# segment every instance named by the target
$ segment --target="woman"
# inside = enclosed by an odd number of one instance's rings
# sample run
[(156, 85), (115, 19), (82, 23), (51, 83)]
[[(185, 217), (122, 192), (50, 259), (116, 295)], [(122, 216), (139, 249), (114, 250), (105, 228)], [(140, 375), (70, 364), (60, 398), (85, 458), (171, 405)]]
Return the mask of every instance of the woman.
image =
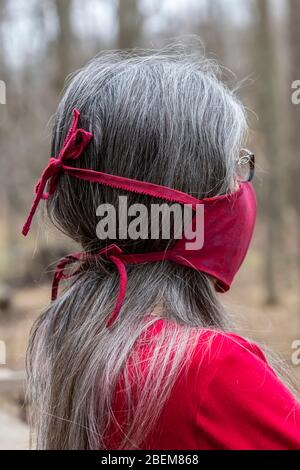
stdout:
[[(239, 158), (248, 130), (242, 104), (217, 78), (217, 70), (208, 61), (191, 56), (176, 54), (131, 54), (111, 53), (95, 59), (73, 77), (58, 108), (54, 125), (51, 158), (38, 183), (34, 203), (23, 230), (26, 235), (40, 199), (46, 199), (49, 216), (60, 229), (81, 246), (81, 252), (65, 258), (59, 263), (54, 279), (51, 304), (37, 321), (32, 332), (28, 353), (28, 371), (37, 449), (294, 449), (300, 447), (300, 405), (274, 372), (258, 346), (233, 333), (234, 329), (215, 292), (227, 290), (247, 251), (255, 221), (255, 199), (251, 184), (243, 183), (253, 175), (253, 157), (248, 153)], [(195, 210), (197, 203), (204, 204), (204, 243), (199, 247), (188, 250), (185, 245), (187, 236), (175, 241), (175, 233), (164, 239), (161, 226), (158, 237), (135, 239), (120, 236), (118, 231), (108, 240), (100, 239), (96, 228), (99, 221), (99, 205), (104, 204), (119, 208), (121, 194), (127, 197), (127, 207), (139, 203), (150, 209), (157, 202), (188, 204)], [(67, 277), (64, 291), (57, 295), (59, 280)], [(117, 227), (124, 227), (123, 212), (117, 212)], [(76, 268), (68, 272), (67, 267), (76, 262)]]

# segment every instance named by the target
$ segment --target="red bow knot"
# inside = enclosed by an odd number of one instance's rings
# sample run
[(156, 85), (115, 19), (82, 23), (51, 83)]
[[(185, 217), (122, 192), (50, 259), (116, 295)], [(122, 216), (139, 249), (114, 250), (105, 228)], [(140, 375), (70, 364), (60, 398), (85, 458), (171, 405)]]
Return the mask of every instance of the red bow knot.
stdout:
[(50, 157), (48, 167), (52, 174), (51, 176), (53, 176), (59, 172), (62, 167), (63, 163), (63, 162), (61, 159)]
[[(35, 197), (31, 208), (22, 230), (23, 235), (26, 236), (29, 231), (33, 217), (41, 199), (46, 199), (54, 193), (57, 187), (58, 177), (64, 170), (64, 161), (77, 159), (82, 153), (92, 138), (92, 134), (82, 129), (78, 128), (78, 125), (80, 114), (78, 110), (74, 108), (72, 122), (60, 152), (57, 158), (50, 157), (48, 164), (44, 170), (35, 187)], [(45, 188), (47, 184), (49, 179), (49, 191), (45, 193)]]

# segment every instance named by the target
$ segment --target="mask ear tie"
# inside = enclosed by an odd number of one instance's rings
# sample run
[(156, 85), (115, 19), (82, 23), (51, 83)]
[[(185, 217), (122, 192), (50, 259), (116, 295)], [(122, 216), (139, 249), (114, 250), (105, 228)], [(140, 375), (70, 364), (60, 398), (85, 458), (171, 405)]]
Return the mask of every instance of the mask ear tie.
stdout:
[(119, 277), (119, 288), (116, 303), (113, 311), (106, 324), (107, 328), (111, 328), (116, 320), (122, 307), (126, 294), (128, 279), (127, 272), (125, 264), (125, 260), (119, 257), (123, 252), (121, 248), (114, 244), (112, 244), (105, 247), (95, 254), (88, 254), (80, 252), (78, 253), (72, 253), (61, 259), (57, 265), (52, 284), (52, 291), (51, 300), (54, 301), (57, 299), (59, 284), (62, 279), (68, 279), (77, 274), (81, 271), (81, 266), (71, 274), (65, 274), (65, 268), (73, 263), (87, 261), (94, 259), (101, 258), (106, 259), (114, 264), (118, 271)]

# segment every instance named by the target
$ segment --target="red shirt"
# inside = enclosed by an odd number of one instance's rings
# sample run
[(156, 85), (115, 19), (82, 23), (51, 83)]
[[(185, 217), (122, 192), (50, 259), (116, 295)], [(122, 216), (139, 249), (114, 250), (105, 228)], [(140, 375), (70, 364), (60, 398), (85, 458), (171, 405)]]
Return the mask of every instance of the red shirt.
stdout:
[[(264, 354), (258, 346), (235, 334), (219, 332), (204, 328), (197, 344), (194, 355), (186, 373), (178, 376), (158, 422), (141, 447), (142, 449), (165, 450), (238, 449), (300, 449), (300, 404), (277, 376), (266, 360)], [(147, 328), (147, 335), (151, 336), (159, 333), (167, 319), (159, 319)], [(115, 410), (121, 410), (124, 399), (121, 386), (116, 393)], [(114, 427), (113, 432), (114, 438), (107, 443), (109, 449), (116, 449), (118, 431)], [(145, 348), (139, 350), (138, 345), (134, 349), (146, 357)]]

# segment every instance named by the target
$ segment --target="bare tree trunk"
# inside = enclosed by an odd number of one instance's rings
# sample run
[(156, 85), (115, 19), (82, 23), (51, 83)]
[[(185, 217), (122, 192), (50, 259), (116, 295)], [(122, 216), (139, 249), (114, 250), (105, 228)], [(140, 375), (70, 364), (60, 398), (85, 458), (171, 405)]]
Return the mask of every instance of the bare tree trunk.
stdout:
[[(288, 175), (291, 188), (290, 194), (291, 198), (290, 200), (294, 208), (297, 219), (296, 228), (297, 232), (298, 248), (296, 270), (296, 282), (299, 283), (300, 277), (300, 187), (299, 183), (300, 171), (300, 104), (291, 103), (290, 108), (291, 111), (290, 116), (290, 151), (291, 157), (290, 171)], [(289, 19), (288, 23), (289, 29), (289, 38), (291, 71), (291, 83), (297, 80), (300, 80), (300, 52), (299, 48), (300, 44), (300, 4), (299, 0), (289, 0), (288, 4), (289, 10)], [(298, 292), (298, 307), (300, 304), (300, 296)]]
[(218, 0), (209, 0), (207, 7), (208, 11), (208, 15), (209, 21), (207, 25), (205, 37), (206, 43), (207, 48), (209, 53), (216, 55), (218, 61), (225, 62), (226, 46), (226, 39), (224, 19), (224, 10), (223, 12), (224, 4)]
[[(0, 104), (0, 153), (2, 158), (5, 163), (2, 167), (0, 175), (0, 187), (1, 209), (0, 211), (2, 247), (2, 265), (1, 274), (6, 270), (9, 265), (10, 250), (12, 249), (12, 241), (14, 232), (12, 227), (10, 209), (10, 201), (8, 187), (8, 183), (11, 179), (10, 176), (12, 169), (11, 159), (8, 158), (6, 145), (7, 139), (6, 135), (8, 126), (7, 122), (8, 104)], [(9, 74), (7, 69), (7, 65), (2, 44), (4, 43), (3, 26), (4, 18), (5, 14), (6, 0), (0, 0), (0, 70), (0, 80), (4, 82), (6, 91), (5, 94), (5, 99), (7, 102), (7, 91)]]
[(72, 41), (73, 37), (71, 25), (71, 20), (72, 0), (54, 0), (54, 2), (56, 9), (59, 28), (56, 47), (57, 55), (57, 71), (55, 83), (56, 88), (59, 90), (62, 88), (66, 77), (71, 71), (72, 61), (71, 52), (72, 54)]
[(123, 49), (128, 49), (136, 47), (139, 43), (141, 27), (141, 17), (138, 6), (140, 2), (137, 0), (119, 0), (118, 7), (118, 22), (119, 26), (118, 39), (118, 48)]
[(6, 0), (0, 0), (0, 80), (6, 82), (8, 75), (5, 58), (4, 53), (3, 45), (4, 41), (3, 27), (4, 15), (5, 17)]
[[(292, 159), (289, 177), (291, 184), (291, 199), (297, 214), (299, 221), (300, 219), (300, 187), (299, 183), (300, 167), (300, 104), (291, 104), (291, 121), (290, 144), (290, 148)], [(300, 79), (300, 4), (299, 0), (289, 0), (289, 30), (291, 66), (291, 83)], [(300, 225), (298, 228), (299, 244), (300, 249)], [(300, 252), (299, 254), (299, 268), (300, 266)]]
[(279, 171), (280, 159), (280, 144), (278, 120), (278, 107), (276, 91), (277, 90), (276, 83), (275, 59), (271, 31), (271, 23), (268, 0), (256, 0), (256, 16), (257, 20), (255, 52), (257, 64), (257, 93), (259, 113), (259, 122), (265, 154), (268, 160), (268, 173), (265, 184), (266, 194), (265, 192), (266, 227), (265, 273), (266, 293), (266, 301), (269, 305), (278, 303), (278, 297), (276, 287), (276, 282), (277, 260), (278, 254), (282, 248), (279, 245), (282, 215), (281, 217), (281, 187)]

